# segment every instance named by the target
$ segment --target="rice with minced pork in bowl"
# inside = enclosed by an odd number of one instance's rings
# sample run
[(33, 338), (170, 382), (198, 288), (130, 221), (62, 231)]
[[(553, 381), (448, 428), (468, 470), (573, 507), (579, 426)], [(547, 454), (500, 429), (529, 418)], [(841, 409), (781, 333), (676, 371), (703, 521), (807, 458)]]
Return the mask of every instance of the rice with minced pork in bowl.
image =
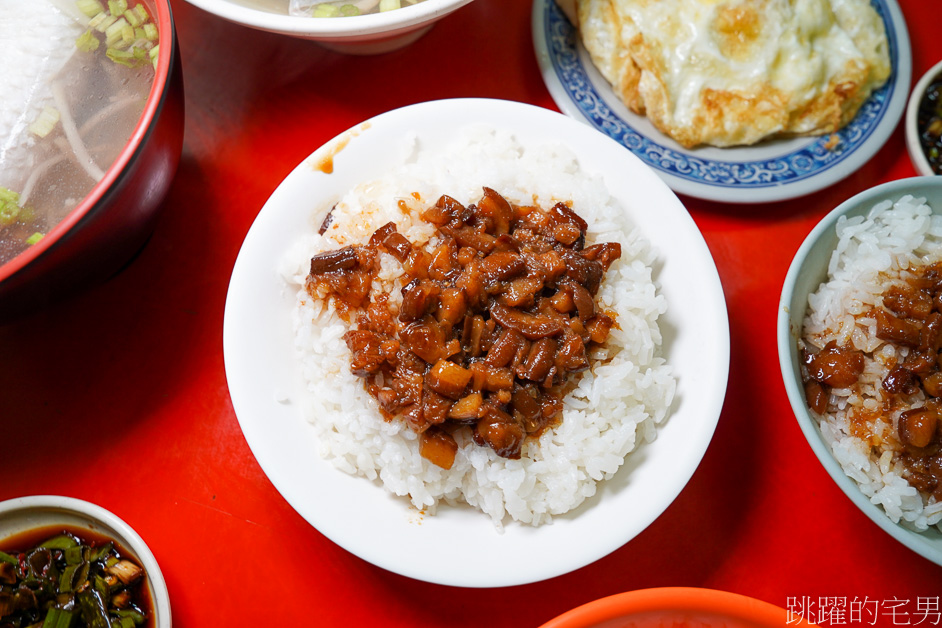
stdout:
[[(844, 471), (871, 501), (882, 508), (890, 519), (915, 530), (942, 529), (942, 486), (933, 477), (942, 470), (942, 418), (937, 417), (940, 390), (932, 384), (938, 379), (940, 337), (934, 330), (942, 323), (941, 300), (936, 306), (920, 292), (942, 288), (936, 264), (942, 260), (942, 216), (935, 215), (924, 200), (907, 195), (895, 201), (878, 202), (865, 217), (840, 218), (836, 226), (838, 243), (830, 259), (826, 281), (810, 296), (799, 347), (804, 358), (802, 373), (812, 414), (817, 417), (824, 441)], [(828, 375), (822, 366), (828, 353), (837, 378), (822, 386)], [(918, 296), (923, 302), (922, 313), (913, 313)], [(908, 327), (912, 339), (903, 341), (900, 331)], [(916, 427), (924, 430), (920, 440), (913, 434)], [(815, 398), (820, 404), (815, 412)]]
[[(443, 502), (453, 507), (466, 503), (488, 514), (499, 529), (508, 517), (524, 524), (541, 525), (571, 510), (596, 493), (598, 483), (614, 476), (630, 452), (656, 437), (657, 427), (669, 415), (676, 384), (670, 368), (662, 356), (658, 317), (667, 309), (652, 276), (657, 256), (600, 179), (582, 171), (572, 153), (558, 144), (524, 148), (508, 133), (484, 127), (460, 129), (452, 143), (440, 153), (423, 150), (413, 141), (407, 142), (402, 163), (382, 177), (356, 186), (333, 206), (328, 229), (304, 234), (286, 255), (281, 273), (297, 290), (294, 339), (307, 389), (305, 415), (315, 431), (321, 456), (342, 471), (380, 482), (389, 492), (410, 498), (413, 507), (432, 515)], [(563, 200), (589, 224), (585, 244), (619, 242), (622, 256), (610, 266), (595, 298), (599, 306), (615, 314), (615, 323), (605, 343), (593, 352), (591, 364), (564, 398), (562, 417), (555, 427), (525, 441), (519, 460), (500, 457), (491, 448), (474, 445), (467, 433), (457, 431), (458, 451), (450, 470), (435, 466), (419, 454), (419, 435), (399, 419), (385, 420), (362, 380), (351, 372), (351, 354), (342, 336), (352, 327), (341, 317), (332, 299), (311, 298), (305, 284), (314, 254), (368, 241), (376, 229), (391, 221), (410, 242), (434, 241), (435, 227), (419, 218), (420, 210), (445, 194), (467, 205), (480, 199), (483, 185), (496, 190), (512, 203), (547, 208)], [(404, 281), (400, 262), (383, 253), (372, 288), (388, 295), (391, 306), (398, 306)]]

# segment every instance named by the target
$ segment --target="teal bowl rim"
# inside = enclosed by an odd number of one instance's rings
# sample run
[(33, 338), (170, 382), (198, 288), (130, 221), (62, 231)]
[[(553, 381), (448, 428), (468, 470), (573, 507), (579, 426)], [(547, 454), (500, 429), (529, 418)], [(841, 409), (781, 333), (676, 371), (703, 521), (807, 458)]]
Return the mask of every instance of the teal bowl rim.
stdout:
[[(942, 534), (936, 531), (918, 532), (892, 521), (881, 507), (871, 502), (852, 479), (846, 475), (824, 441), (816, 420), (810, 414), (800, 381), (797, 341), (800, 329), (792, 329), (791, 313), (796, 285), (809, 255), (819, 242), (830, 235), (837, 242), (835, 229), (838, 219), (845, 215), (865, 215), (872, 206), (885, 199), (895, 200), (907, 193), (919, 198), (927, 188), (937, 188), (942, 196), (942, 177), (921, 176), (891, 181), (863, 191), (842, 203), (823, 218), (806, 237), (794, 257), (784, 281), (777, 317), (777, 341), (780, 365), (784, 384), (789, 401), (802, 432), (821, 464), (843, 492), (866, 516), (903, 545), (936, 564), (942, 565)], [(826, 265), (819, 274), (816, 285), (825, 277)], [(806, 303), (802, 303), (802, 317)]]

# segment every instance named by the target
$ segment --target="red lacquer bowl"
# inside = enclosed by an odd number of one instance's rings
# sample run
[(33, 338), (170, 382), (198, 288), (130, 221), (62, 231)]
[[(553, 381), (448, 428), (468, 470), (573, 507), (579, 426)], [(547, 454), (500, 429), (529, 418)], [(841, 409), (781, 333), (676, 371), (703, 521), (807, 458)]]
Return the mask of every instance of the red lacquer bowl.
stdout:
[(0, 267), (0, 323), (4, 323), (49, 305), (114, 275), (144, 246), (152, 231), (179, 162), (182, 148), (184, 115), (183, 79), (178, 46), (168, 0), (143, 0), (160, 31), (160, 43), (154, 82), (140, 119), (124, 149), (102, 179), (74, 209), (39, 241)]
[(790, 613), (784, 609), (769, 603), (739, 594), (703, 588), (667, 587), (633, 591), (602, 598), (571, 610), (545, 624), (540, 628), (782, 628), (786, 626), (813, 628), (814, 624), (808, 622), (797, 612)]

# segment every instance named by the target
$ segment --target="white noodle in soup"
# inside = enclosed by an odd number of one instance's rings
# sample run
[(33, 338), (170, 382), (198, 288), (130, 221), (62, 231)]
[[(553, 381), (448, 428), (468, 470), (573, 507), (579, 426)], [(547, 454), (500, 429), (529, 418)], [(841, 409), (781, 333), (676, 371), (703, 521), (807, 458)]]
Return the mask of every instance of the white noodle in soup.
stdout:
[(0, 265), (37, 243), (81, 202), (100, 181), (126, 145), (141, 116), (155, 76), (154, 67), (159, 48), (156, 24), (148, 6), (133, 0), (32, 0), (0, 3), (0, 70), (6, 87), (0, 93)]

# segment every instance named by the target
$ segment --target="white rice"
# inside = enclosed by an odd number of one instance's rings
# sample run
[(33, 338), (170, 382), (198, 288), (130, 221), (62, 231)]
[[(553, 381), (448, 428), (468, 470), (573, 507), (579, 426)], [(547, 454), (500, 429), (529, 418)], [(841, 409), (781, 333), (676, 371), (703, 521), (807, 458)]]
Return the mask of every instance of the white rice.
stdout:
[[(903, 465), (894, 454), (901, 450), (896, 425), (899, 415), (906, 407), (897, 408), (889, 417), (878, 411), (882, 406), (882, 381), (891, 367), (905, 357), (909, 351), (877, 339), (872, 309), (882, 304), (882, 294), (890, 283), (904, 281), (916, 267), (942, 260), (942, 216), (934, 215), (924, 199), (906, 195), (894, 203), (886, 201), (874, 206), (866, 217), (841, 218), (836, 227), (839, 242), (830, 260), (827, 280), (809, 298), (809, 308), (803, 323), (803, 341), (810, 350), (816, 351), (832, 340), (841, 346), (850, 344), (865, 353), (866, 366), (858, 384), (846, 389), (832, 389), (827, 412), (819, 420), (825, 441), (846, 474), (854, 480), (871, 502), (880, 506), (893, 521), (921, 531), (933, 526), (942, 531), (942, 503), (921, 494), (906, 481)], [(856, 414), (870, 411), (876, 416), (869, 434), (855, 433), (852, 421)]]
[[(380, 178), (351, 189), (333, 210), (333, 222), (325, 234), (307, 233), (285, 257), (282, 275), (298, 288), (295, 332), (308, 392), (306, 415), (317, 435), (319, 454), (340, 470), (375, 480), (397, 496), (408, 496), (415, 508), (433, 515), (443, 502), (454, 507), (464, 502), (487, 513), (500, 530), (506, 517), (533, 526), (552, 522), (552, 516), (568, 512), (596, 493), (597, 483), (611, 477), (641, 442), (654, 440), (657, 426), (667, 418), (676, 383), (659, 350), (661, 338), (656, 319), (667, 307), (651, 276), (656, 256), (607, 191), (601, 179), (582, 171), (573, 155), (561, 145), (525, 149), (509, 134), (482, 127), (469, 127), (459, 131), (454, 142), (443, 152), (433, 153), (410, 141), (402, 165)], [(417, 218), (419, 211), (445, 193), (466, 204), (480, 200), (483, 186), (491, 187), (516, 204), (534, 204), (547, 209), (558, 201), (572, 200), (573, 208), (590, 224), (587, 242), (619, 241), (623, 255), (608, 271), (598, 297), (604, 308), (617, 312), (617, 323), (595, 366), (582, 377), (576, 389), (565, 398), (562, 423), (536, 440), (527, 439), (520, 460), (507, 460), (459, 435), (460, 447), (453, 467), (447, 471), (423, 459), (418, 452), (418, 436), (401, 422), (382, 420), (376, 403), (349, 369), (350, 354), (341, 336), (348, 328), (329, 303), (310, 297), (303, 288), (312, 254), (352, 243), (365, 243), (375, 229), (391, 220), (411, 242), (427, 242), (435, 229)], [(391, 304), (400, 300), (402, 267), (390, 256), (382, 254), (382, 268), (373, 286), (391, 294)], [(404, 201), (415, 210), (404, 214), (397, 202)]]

